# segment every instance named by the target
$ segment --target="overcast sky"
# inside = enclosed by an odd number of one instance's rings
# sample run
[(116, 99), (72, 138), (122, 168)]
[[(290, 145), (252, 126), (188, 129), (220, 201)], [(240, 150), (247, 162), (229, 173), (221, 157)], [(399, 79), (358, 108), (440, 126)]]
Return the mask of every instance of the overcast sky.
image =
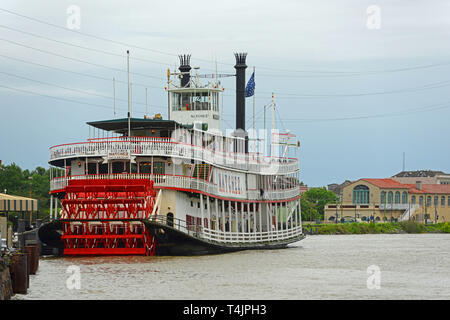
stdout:
[[(0, 7), (0, 158), (5, 165), (14, 162), (23, 168), (48, 167), (49, 147), (58, 144), (84, 141), (89, 133), (86, 122), (113, 118), (112, 77), (116, 79), (117, 108), (119, 116), (127, 116), (126, 49), (130, 49), (133, 90), (133, 116), (142, 117), (145, 111), (145, 87), (149, 90), (150, 113), (160, 113), (167, 118), (167, 98), (164, 88), (166, 69), (174, 68), (178, 61), (177, 54), (192, 53), (192, 64), (200, 67), (200, 72), (211, 73), (217, 68), (220, 73), (234, 73), (234, 52), (247, 52), (247, 80), (255, 66), (257, 125), (262, 128), (262, 110), (274, 91), (278, 112), (277, 127), (293, 130), (301, 142), (300, 157), (301, 179), (310, 186), (322, 186), (348, 179), (389, 177), (401, 171), (404, 151), (407, 170), (428, 169), (450, 171), (450, 40), (450, 2), (445, 0), (415, 1), (411, 0), (371, 1), (362, 0), (282, 1), (55, 1), (36, 1), (2, 0)], [(235, 111), (234, 78), (224, 78), (225, 128), (233, 128)], [(80, 9), (79, 32), (73, 32), (73, 11), (67, 11), (72, 4)], [(251, 123), (251, 98), (247, 102), (248, 127)]]

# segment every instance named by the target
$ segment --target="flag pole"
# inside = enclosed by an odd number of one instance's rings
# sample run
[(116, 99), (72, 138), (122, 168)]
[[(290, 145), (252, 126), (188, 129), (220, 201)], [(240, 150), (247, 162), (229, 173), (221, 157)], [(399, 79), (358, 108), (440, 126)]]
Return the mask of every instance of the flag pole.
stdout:
[[(253, 132), (255, 129), (255, 92), (253, 92)], [(253, 67), (253, 78), (255, 75), (255, 67)]]

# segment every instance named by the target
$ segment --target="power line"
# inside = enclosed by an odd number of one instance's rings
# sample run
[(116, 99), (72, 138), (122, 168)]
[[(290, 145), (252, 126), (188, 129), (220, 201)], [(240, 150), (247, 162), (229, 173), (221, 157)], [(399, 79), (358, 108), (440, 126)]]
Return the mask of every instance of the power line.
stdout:
[[(354, 76), (373, 75), (377, 75), (387, 73), (391, 73), (408, 71), (426, 69), (438, 67), (446, 66), (450, 65), (450, 62), (446, 63), (438, 63), (425, 65), (421, 65), (409, 67), (397, 68), (380, 70), (350, 71), (333, 71), (311, 70), (296, 70), (278, 69), (267, 67), (257, 67), (260, 69), (265, 69), (279, 72), (290, 73), (298, 73), (309, 74), (307, 75), (288, 75), (286, 74), (278, 75), (263, 73), (259, 73), (260, 76), (269, 77), (292, 78), (314, 78), (333, 77)], [(318, 73), (318, 75), (312, 75), (307, 73)]]
[[(90, 74), (79, 72), (69, 70), (38, 63), (33, 62), (26, 60), (15, 58), (8, 56), (0, 54), (0, 57), (17, 61), (19, 62), (37, 66), (51, 69), (59, 71), (78, 75), (95, 79), (104, 80), (110, 82), (112, 78), (107, 78)], [(161, 89), (161, 87), (148, 85), (140, 83), (133, 82), (133, 85), (140, 86), (146, 88), (154, 88)], [(116, 80), (116, 82), (126, 84), (128, 83), (125, 81)]]
[[(111, 109), (113, 107), (100, 104), (91, 103), (87, 102), (83, 102), (75, 100), (65, 98), (57, 97), (45, 94), (39, 93), (32, 91), (16, 88), (0, 85), (0, 88), (3, 88), (11, 90), (30, 94), (44, 97), (62, 101), (74, 103), (87, 105), (95, 107)], [(126, 110), (128, 109), (118, 108), (121, 110)], [(144, 112), (137, 111), (137, 112), (142, 113)]]
[(438, 110), (450, 108), (450, 101), (438, 104), (429, 105), (431, 106), (413, 108), (395, 112), (389, 113), (371, 115), (357, 116), (351, 117), (329, 118), (292, 118), (286, 119), (283, 121), (293, 122), (291, 121), (300, 122), (319, 122), (336, 121), (357, 120), (373, 118), (378, 118), (394, 116), (402, 116), (411, 114)]
[[(37, 48), (16, 42), (11, 40), (0, 38), (1, 41), (3, 41), (19, 46), (38, 51), (44, 53), (60, 57), (62, 58), (87, 64), (112, 70), (127, 73), (127, 70), (120, 69), (118, 68), (110, 67), (100, 64), (90, 62), (76, 58), (69, 57), (64, 55), (56, 54), (56, 53)], [(134, 72), (130, 72), (130, 74), (138, 75), (140, 76), (161, 80), (165, 80), (162, 78)]]
[[(370, 92), (360, 93), (338, 94), (307, 94), (301, 95), (293, 93), (285, 93), (274, 91), (270, 91), (277, 94), (277, 99), (300, 99), (323, 98), (328, 98), (351, 97), (368, 96), (377, 95), (381, 95), (403, 93), (414, 92), (439, 88), (446, 87), (450, 85), (450, 80), (442, 81), (409, 88), (395, 90), (381, 91)], [(260, 92), (261, 93), (270, 93), (268, 92)]]
[[(66, 31), (74, 33), (99, 40), (113, 43), (117, 45), (129, 47), (147, 51), (164, 55), (167, 55), (171, 56), (178, 57), (178, 54), (175, 54), (145, 47), (140, 46), (106, 38), (82, 32), (77, 30), (71, 29), (55, 24), (51, 23), (32, 17), (21, 14), (0, 7), (0, 11), (1, 11), (21, 17), (30, 20)], [(193, 60), (204, 61), (210, 63), (215, 63), (215, 61), (204, 59), (197, 58), (193, 58)], [(218, 62), (216, 63), (225, 64), (227, 63)]]
[[(445, 63), (441, 64), (435, 64), (423, 65), (408, 67), (379, 70), (353, 71), (344, 71), (340, 70), (336, 71), (312, 70), (296, 70), (273, 68), (261, 66), (258, 66), (258, 69), (268, 70), (286, 73), (317, 73), (321, 75), (312, 76), (313, 77), (334, 76), (350, 76), (371, 75), (375, 74), (399, 72), (423, 69), (449, 65), (450, 63)], [(119, 45), (138, 49), (169, 56), (178, 56), (177, 54), (135, 45), (118, 41), (71, 29), (35, 18), (28, 16), (2, 8), (0, 8), (1, 11), (43, 24), (66, 31), (103, 41), (110, 42)], [(229, 66), (234, 64), (210, 60), (209, 59), (191, 58), (194, 60), (203, 61), (209, 63), (216, 63)], [(265, 76), (278, 77), (275, 75), (261, 74)], [(287, 76), (290, 77), (311, 77), (311, 76), (300, 76)], [(279, 77), (286, 77), (286, 75), (280, 75)]]
[[(10, 30), (24, 34), (39, 38), (58, 43), (78, 48), (108, 55), (122, 58), (126, 58), (126, 55), (117, 54), (110, 52), (98, 49), (96, 49), (75, 44), (66, 42), (64, 41), (54, 39), (44, 36), (17, 29), (9, 27), (4, 25), (0, 25), (0, 28), (4, 28)], [(130, 59), (149, 63), (158, 64), (166, 66), (173, 66), (170, 64), (156, 61), (137, 57), (130, 57)]]
[(0, 8), (1, 11), (21, 17), (30, 20), (66, 31), (78, 34), (96, 39), (113, 43), (123, 46), (132, 47), (161, 54), (173, 56), (178, 56), (174, 54), (154, 49), (146, 48), (129, 44), (114, 40), (105, 38), (82, 32), (77, 30), (71, 29), (55, 24), (51, 23), (32, 17), (21, 14), (2, 8)]
[[(49, 86), (60, 88), (71, 91), (77, 92), (88, 95), (96, 96), (101, 98), (110, 99), (115, 99), (112, 97), (99, 94), (82, 90), (78, 89), (70, 88), (38, 80), (6, 72), (0, 71), (1, 74), (4, 74), (13, 77), (30, 81), (42, 84)], [(166, 107), (158, 105), (148, 105), (157, 108), (161, 108), (165, 109)], [(115, 100), (120, 101), (127, 102), (128, 100), (116, 98)], [(134, 104), (145, 105), (147, 104), (140, 102), (133, 102)]]

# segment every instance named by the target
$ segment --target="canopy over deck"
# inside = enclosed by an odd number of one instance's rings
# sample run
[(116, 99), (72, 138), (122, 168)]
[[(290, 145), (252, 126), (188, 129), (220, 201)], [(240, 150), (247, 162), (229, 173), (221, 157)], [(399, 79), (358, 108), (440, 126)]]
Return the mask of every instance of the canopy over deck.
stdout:
[[(133, 130), (154, 129), (165, 130), (174, 130), (176, 125), (178, 127), (183, 126), (175, 121), (171, 120), (156, 119), (138, 118), (130, 118), (130, 129)], [(107, 131), (112, 131), (117, 133), (126, 135), (128, 132), (128, 118), (120, 118), (122, 119), (103, 120), (101, 121), (87, 122), (87, 124), (95, 128)]]

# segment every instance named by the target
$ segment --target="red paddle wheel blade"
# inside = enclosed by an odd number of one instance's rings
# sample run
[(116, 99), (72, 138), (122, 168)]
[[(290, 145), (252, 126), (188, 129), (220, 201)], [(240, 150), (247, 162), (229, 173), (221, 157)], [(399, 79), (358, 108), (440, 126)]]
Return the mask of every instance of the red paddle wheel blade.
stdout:
[(153, 209), (155, 194), (153, 187), (153, 181), (141, 179), (118, 179), (108, 180), (99, 179), (95, 180), (72, 180), (65, 189), (66, 195), (62, 202), (64, 212), (62, 217), (63, 231), (61, 238), (65, 245), (64, 255), (154, 255), (156, 246), (155, 239), (149, 233), (142, 221), (148, 219)]

